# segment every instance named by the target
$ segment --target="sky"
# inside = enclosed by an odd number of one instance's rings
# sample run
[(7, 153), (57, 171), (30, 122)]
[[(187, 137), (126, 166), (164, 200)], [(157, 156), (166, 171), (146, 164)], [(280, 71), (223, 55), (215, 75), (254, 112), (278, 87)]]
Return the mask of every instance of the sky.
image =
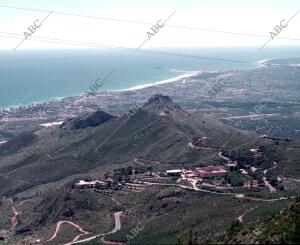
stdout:
[[(143, 45), (140, 49), (148, 49), (160, 47), (225, 47), (252, 46), (260, 48), (271, 38), (270, 32), (275, 32), (274, 27), (280, 24), (283, 19), (286, 21), (294, 15), (300, 8), (300, 0), (154, 0), (38, 0), (0, 0), (0, 49), (9, 50), (15, 49), (25, 37), (24, 32), (29, 33), (28, 28), (35, 23), (40, 23), (47, 15), (48, 17), (39, 28), (20, 45), (16, 50), (37, 49), (59, 49), (109, 46), (136, 49)], [(266, 48), (275, 47), (300, 46), (300, 11), (277, 36), (267, 44)], [(170, 17), (164, 26), (155, 34), (150, 28), (159, 21), (163, 22)], [(9, 7), (37, 9), (46, 11), (30, 11), (22, 9), (7, 8)], [(230, 34), (226, 32), (242, 33), (247, 35)], [(83, 16), (105, 17), (103, 18), (88, 18)], [(149, 40), (147, 32), (152, 34)], [(72, 13), (78, 16), (68, 15)]]

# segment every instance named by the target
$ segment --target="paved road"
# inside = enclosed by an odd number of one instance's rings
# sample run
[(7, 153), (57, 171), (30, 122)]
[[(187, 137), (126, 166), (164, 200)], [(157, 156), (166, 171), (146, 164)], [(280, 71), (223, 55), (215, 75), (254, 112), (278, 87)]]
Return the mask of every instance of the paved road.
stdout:
[(177, 184), (167, 184), (161, 183), (147, 182), (143, 182), (147, 185), (152, 185), (171, 186), (175, 186), (196, 191), (198, 191), (212, 194), (223, 195), (234, 196), (235, 198), (244, 199), (255, 201), (268, 202), (280, 201), (284, 200), (293, 199), (296, 197), (282, 197), (274, 199), (266, 199), (262, 198), (262, 199), (245, 196), (244, 194), (236, 193), (215, 192), (213, 191), (205, 190), (193, 187), (186, 186)]
[(115, 224), (115, 228), (111, 231), (107, 233), (99, 234), (85, 239), (71, 242), (71, 243), (65, 245), (67, 245), (83, 243), (94, 240), (95, 239), (99, 237), (102, 237), (106, 235), (114, 233), (120, 230), (121, 228), (121, 223), (120, 219), (123, 212), (124, 211), (122, 211), (114, 213)]
[(223, 152), (219, 152), (218, 155), (219, 156), (225, 160), (229, 163), (232, 161), (227, 157), (226, 157), (221, 153)]
[(188, 189), (202, 192), (214, 194), (221, 195), (225, 195), (236, 196), (236, 194), (232, 193), (217, 192), (201, 189), (200, 189), (195, 186), (191, 187), (183, 185), (175, 184), (167, 184), (161, 183), (147, 182), (143, 182), (147, 185), (153, 185), (170, 186), (175, 186), (180, 187), (184, 189)]
[(269, 188), (270, 193), (276, 193), (276, 189), (268, 182), (270, 181), (267, 181), (266, 177), (263, 177), (263, 179), (265, 186)]
[(115, 233), (121, 229), (121, 223), (120, 219), (123, 212), (124, 211), (121, 211), (114, 213), (115, 224), (115, 228), (110, 232), (107, 234)]

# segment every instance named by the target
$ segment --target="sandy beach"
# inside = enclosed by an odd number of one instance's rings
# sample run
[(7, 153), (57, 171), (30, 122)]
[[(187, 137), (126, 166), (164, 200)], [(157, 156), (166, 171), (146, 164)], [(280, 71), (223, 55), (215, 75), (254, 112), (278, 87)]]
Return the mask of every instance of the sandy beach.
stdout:
[(181, 80), (183, 81), (188, 78), (192, 78), (194, 76), (198, 75), (202, 73), (201, 71), (193, 71), (176, 77), (151, 83), (140, 85), (135, 86), (130, 88), (113, 91), (114, 92), (120, 92), (131, 91), (138, 90), (150, 87), (164, 84), (181, 81)]

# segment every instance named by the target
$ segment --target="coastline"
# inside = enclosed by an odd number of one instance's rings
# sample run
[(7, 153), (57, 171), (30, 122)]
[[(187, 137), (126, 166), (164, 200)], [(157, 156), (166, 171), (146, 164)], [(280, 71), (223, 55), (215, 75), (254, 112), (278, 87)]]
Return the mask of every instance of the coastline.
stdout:
[[(242, 60), (247, 59), (250, 63), (220, 62), (216, 62), (207, 60), (183, 59), (180, 57), (173, 57), (165, 56), (161, 59), (155, 55), (139, 56), (123, 53), (98, 50), (97, 51), (88, 49), (78, 50), (73, 49), (63, 50), (28, 50), (16, 54), (13, 64), (5, 61), (11, 59), (10, 52), (0, 52), (0, 58), (3, 62), (1, 69), (2, 81), (0, 84), (3, 94), (1, 98), (0, 110), (12, 108), (27, 107), (52, 102), (83, 95), (96, 78), (102, 77), (112, 69), (117, 69), (119, 74), (112, 78), (103, 88), (99, 89), (99, 94), (107, 89), (107, 93), (133, 91), (168, 83), (180, 79), (180, 75), (190, 74), (190, 71), (200, 70), (204, 73), (217, 72), (225, 72), (231, 70), (246, 70), (266, 67), (265, 63), (272, 62), (269, 60), (280, 59), (292, 59), (300, 57), (299, 48), (295, 47), (271, 48), (263, 52), (253, 52), (258, 50), (253, 47), (219, 47), (215, 49), (209, 49), (198, 47), (184, 47), (182, 48), (174, 48), (174, 52), (207, 55), (208, 57), (216, 55), (221, 56), (228, 59), (232, 58)], [(291, 62), (293, 67), (299, 67), (299, 62)], [(74, 62), (74, 56), (78, 57), (78, 61)], [(127, 62), (120, 62), (120, 57)], [(38, 62), (39, 70), (35, 69)], [(103, 56), (106, 60), (98, 59)]]
[[(97, 96), (97, 94), (106, 93), (119, 93), (131, 91), (135, 91), (143, 89), (157, 86), (165, 84), (172, 83), (191, 78), (195, 76), (199, 75), (204, 72), (198, 70), (194, 70), (189, 72), (185, 71), (186, 73), (171, 78), (139, 85), (135, 85), (135, 86), (123, 89), (119, 89), (111, 91), (100, 91), (95, 93)], [(62, 100), (75, 98), (82, 98), (86, 95), (85, 91), (84, 93), (81, 93), (69, 96), (57, 97), (53, 97), (43, 101), (34, 101), (30, 103), (21, 105), (5, 107), (0, 107), (0, 110), (9, 111), (12, 109), (24, 108), (28, 107), (33, 106), (49, 103), (57, 101), (57, 102), (61, 102)]]
[(155, 82), (153, 82), (141, 85), (137, 85), (126, 89), (122, 89), (113, 91), (111, 92), (119, 92), (134, 91), (146, 88), (160, 85), (170, 83), (177, 82), (184, 79), (190, 78), (194, 76), (198, 75), (202, 73), (201, 71), (193, 71), (186, 73), (182, 75), (177, 76), (172, 78), (159, 81)]
[[(248, 73), (248, 69), (244, 70), (208, 71), (196, 71), (196, 69), (191, 69), (188, 73), (174, 74), (172, 78), (166, 79), (164, 75), (161, 80), (156, 82), (146, 81), (142, 85), (134, 86), (136, 83), (131, 82), (131, 87), (128, 86), (113, 92), (99, 91), (89, 96), (87, 94), (66, 96), (65, 98), (56, 99), (48, 102), (35, 103), (35, 105), (23, 106), (9, 110), (3, 110), (0, 114), (0, 123), (2, 128), (10, 131), (11, 125), (20, 124), (19, 128), (13, 131), (18, 132), (17, 130), (21, 127), (27, 130), (29, 124), (32, 128), (36, 127), (39, 128), (56, 127), (63, 121), (70, 118), (74, 118), (79, 115), (91, 112), (97, 110), (101, 110), (116, 116), (122, 116), (132, 108), (143, 105), (147, 99), (156, 94), (165, 94), (175, 98), (188, 108), (193, 109), (193, 106), (198, 107), (204, 103), (203, 112), (211, 109), (208, 100), (207, 92), (216, 81), (224, 81), (232, 77), (232, 81), (237, 81), (237, 86), (243, 86), (242, 81), (250, 74), (267, 74), (271, 71), (266, 67), (257, 72), (256, 68), (253, 72)], [(296, 70), (287, 65), (290, 61), (282, 61), (280, 66), (274, 66), (274, 68), (283, 69), (293, 72), (299, 72), (298, 66)], [(242, 96), (251, 101), (252, 99), (249, 94), (244, 94), (243, 90), (238, 89), (233, 85), (234, 88), (232, 93), (237, 95), (237, 97)], [(225, 97), (223, 101), (235, 99), (231, 94)], [(9, 139), (9, 135), (0, 136), (0, 140), (5, 141)], [(212, 103), (219, 103), (220, 99), (216, 98)], [(289, 94), (283, 99), (289, 101)], [(257, 83), (256, 79), (252, 79), (253, 84)], [(282, 70), (273, 70), (279, 74)], [(300, 63), (297, 60), (292, 63)]]
[[(279, 59), (263, 59), (265, 60), (261, 60), (257, 63), (259, 64), (259, 68), (263, 68), (273, 66), (271, 67), (278, 66), (282, 66), (282, 64), (280, 62), (278, 63), (275, 62)], [(300, 63), (298, 62), (296, 63), (288, 63), (284, 64), (285, 66), (296, 67), (296, 68), (300, 67)]]
[(268, 59), (264, 59), (257, 62), (258, 63), (258, 67), (261, 68), (267, 67), (267, 64), (268, 62), (274, 60), (269, 58)]
[[(127, 88), (107, 91), (101, 91), (94, 93), (97, 95), (105, 93), (113, 93), (132, 92), (144, 89), (161, 85), (171, 83), (182, 81), (185, 82), (185, 79), (189, 79), (195, 76), (201, 75), (203, 73), (217, 73), (221, 71), (215, 70), (208, 71), (196, 70), (186, 71), (188, 70), (179, 70), (174, 68), (170, 71), (174, 71), (183, 73), (172, 78), (171, 73), (169, 78), (163, 80), (146, 82), (145, 84), (137, 85), (132, 86)], [(30, 102), (18, 105), (12, 105), (0, 107), (0, 111), (7, 111), (14, 110), (20, 108), (26, 108), (31, 106), (35, 106), (55, 102), (60, 102), (67, 99), (74, 99), (78, 98), (82, 99), (86, 94), (86, 92), (80, 92), (72, 95), (60, 96), (53, 97), (43, 100), (32, 101)], [(268, 61), (266, 59), (261, 61), (257, 61), (255, 68), (259, 68), (264, 65), (259, 66), (260, 62)], [(231, 69), (226, 70), (222, 70), (223, 73), (231, 70)], [(252, 67), (248, 69), (253, 69)]]
[[(173, 69), (172, 71), (179, 71), (183, 73), (174, 77), (168, 78), (166, 79), (133, 86), (128, 88), (112, 90), (108, 91), (100, 91), (95, 93), (96, 96), (105, 93), (105, 94), (114, 93), (132, 92), (144, 89), (166, 84), (173, 83), (181, 81), (184, 83), (186, 78), (188, 82), (188, 80), (195, 76), (198, 76), (204, 73), (217, 73), (222, 71), (210, 71), (192, 70), (190, 71)], [(34, 101), (27, 103), (19, 105), (12, 105), (5, 107), (0, 107), (0, 111), (7, 111), (14, 110), (20, 108), (26, 108), (32, 106), (36, 106), (54, 102), (62, 102), (63, 100), (74, 99), (85, 99), (86, 91), (81, 93), (75, 93), (77, 94), (49, 98), (44, 100)], [(257, 64), (252, 68), (248, 68), (251, 69), (262, 68), (267, 67), (267, 63), (273, 59), (267, 58), (269, 59), (258, 60), (260, 61), (253, 62), (253, 64)], [(232, 69), (224, 70), (221, 72), (228, 72)], [(300, 65), (296, 64), (297, 68)], [(91, 96), (92, 99), (95, 96)]]

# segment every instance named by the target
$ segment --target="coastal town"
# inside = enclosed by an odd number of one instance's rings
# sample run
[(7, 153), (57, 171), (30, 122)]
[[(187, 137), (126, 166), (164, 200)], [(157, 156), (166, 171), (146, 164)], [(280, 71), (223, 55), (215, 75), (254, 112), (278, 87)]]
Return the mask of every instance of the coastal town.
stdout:
[(0, 245), (125, 245), (280, 244), (300, 244), (300, 30), (300, 1), (238, 1), (234, 0), (222, 1), (35, 1), (31, 0), (15, 1), (0, 1), (2, 27), (0, 33), (0, 216)]
[[(254, 95), (246, 97), (233, 75), (228, 74), (235, 85), (228, 96), (213, 95), (209, 99), (201, 84), (203, 76), (207, 76), (207, 84), (212, 84), (220, 78), (220, 73), (204, 74), (185, 80), (185, 90), (181, 80), (167, 85), (160, 85), (137, 91), (98, 93), (89, 97), (78, 96), (50, 102), (3, 110), (0, 116), (0, 147), (3, 162), (1, 172), (3, 198), (0, 209), (3, 228), (0, 233), (0, 241), (11, 242), (28, 238), (31, 244), (62, 244), (81, 243), (99, 239), (103, 244), (113, 242), (126, 242), (126, 235), (136, 223), (154, 217), (154, 221), (136, 238), (137, 242), (148, 240), (147, 233), (155, 237), (158, 231), (164, 230), (163, 235), (184, 231), (189, 227), (206, 234), (218, 234), (230, 227), (230, 223), (237, 221), (246, 226), (263, 217), (267, 218), (274, 213), (279, 213), (296, 199), (299, 188), (298, 163), (299, 143), (298, 114), (294, 114), (297, 105), (289, 99), (267, 104), (259, 115), (251, 114), (258, 102), (257, 96), (263, 97), (260, 83), (254, 83)], [(147, 105), (146, 98), (157, 92), (173, 95), (179, 106), (162, 99), (151, 100), (151, 106)], [(135, 106), (140, 109), (125, 123), (125, 114)], [(117, 119), (102, 123), (107, 115), (103, 111), (110, 113)], [(248, 73), (238, 79), (244, 81)], [(241, 129), (235, 131), (231, 126)], [(94, 113), (96, 109), (100, 115)]]

